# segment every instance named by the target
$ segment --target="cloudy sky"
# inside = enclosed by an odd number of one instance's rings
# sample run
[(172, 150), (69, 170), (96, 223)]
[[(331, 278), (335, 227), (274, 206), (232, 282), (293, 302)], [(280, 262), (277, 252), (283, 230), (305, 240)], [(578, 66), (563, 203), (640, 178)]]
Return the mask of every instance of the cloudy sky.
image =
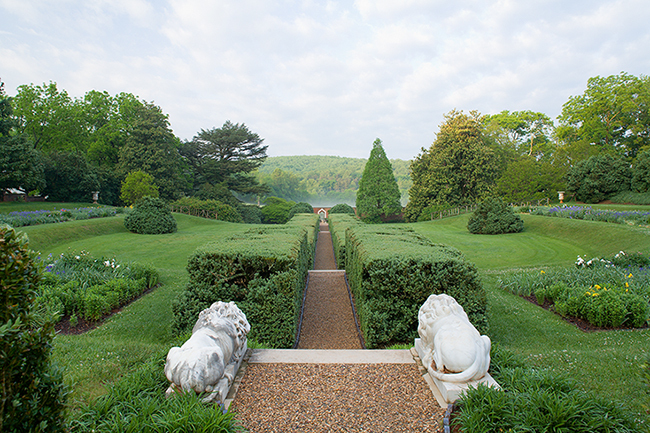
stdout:
[(455, 108), (491, 114), (506, 110), (534, 110), (556, 118), (569, 96), (583, 93), (588, 77), (617, 74), (624, 71), (637, 76), (650, 74), (650, 3), (646, 0), (362, 0), (351, 1), (199, 0), (0, 0), (0, 76), (9, 95), (15, 95), (18, 85), (55, 82), (75, 98), (93, 89), (112, 93), (129, 92), (160, 106), (168, 115), (174, 132), (182, 139), (191, 139), (199, 130), (221, 126), (227, 120), (243, 123), (266, 140), (269, 155), (329, 155), (368, 157), (374, 138), (382, 138), (388, 158), (411, 159), (433, 142), (444, 114)]

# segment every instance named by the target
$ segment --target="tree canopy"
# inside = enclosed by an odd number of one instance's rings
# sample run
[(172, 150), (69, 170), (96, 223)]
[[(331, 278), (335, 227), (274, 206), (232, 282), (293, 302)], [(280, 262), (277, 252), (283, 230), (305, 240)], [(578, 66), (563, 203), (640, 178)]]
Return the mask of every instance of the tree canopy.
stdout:
[(476, 203), (488, 195), (494, 187), (498, 169), (496, 154), (488, 145), (484, 132), (482, 118), (478, 112), (471, 112), (467, 115), (455, 110), (446, 115), (436, 139), (428, 150), (423, 149), (421, 154), (414, 159), (411, 165), (413, 185), (409, 191), (410, 200), (406, 208), (406, 218), (410, 221), (417, 221), (424, 210), (431, 205), (448, 205), (452, 206)]
[(392, 167), (384, 151), (381, 140), (377, 138), (373, 143), (373, 147), (359, 183), (359, 188), (356, 199), (357, 212), (363, 221), (373, 223), (398, 219), (401, 215), (402, 209), (399, 190), (394, 176)]

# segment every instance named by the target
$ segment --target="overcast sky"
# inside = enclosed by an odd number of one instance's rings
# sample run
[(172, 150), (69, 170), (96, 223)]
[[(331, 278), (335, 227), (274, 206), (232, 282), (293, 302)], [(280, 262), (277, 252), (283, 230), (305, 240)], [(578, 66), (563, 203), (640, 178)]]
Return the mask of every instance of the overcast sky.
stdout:
[(73, 97), (81, 97), (88, 91), (129, 92), (158, 105), (168, 114), (174, 133), (182, 139), (191, 139), (199, 130), (220, 127), (226, 120), (243, 123), (266, 140), (269, 155), (334, 155), (367, 158), (375, 138), (381, 138), (389, 158), (411, 159), (433, 142), (444, 114), (454, 109), (492, 114), (505, 110), (534, 110), (556, 118), (569, 96), (584, 93), (588, 77), (613, 75), (624, 71), (637, 76), (650, 73), (650, 1), (644, 0), (361, 0), (354, 1), (194, 0), (0, 0), (0, 76), (9, 95), (15, 95), (18, 85), (55, 82)]

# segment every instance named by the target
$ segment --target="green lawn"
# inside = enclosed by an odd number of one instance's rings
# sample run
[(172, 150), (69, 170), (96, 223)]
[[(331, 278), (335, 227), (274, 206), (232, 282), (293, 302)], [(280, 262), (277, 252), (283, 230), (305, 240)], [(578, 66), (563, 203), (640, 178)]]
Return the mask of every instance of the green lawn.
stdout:
[(435, 241), (456, 247), (479, 267), (488, 296), (488, 314), (492, 341), (527, 358), (534, 365), (565, 373), (578, 380), (585, 388), (626, 404), (639, 412), (650, 409), (650, 396), (640, 377), (640, 364), (650, 356), (650, 330), (631, 330), (584, 332), (555, 315), (497, 287), (496, 282), (499, 273), (512, 268), (550, 266), (572, 266), (578, 254), (590, 257), (614, 254), (620, 250), (650, 252), (650, 229), (607, 223), (538, 216), (524, 215), (525, 229), (522, 233), (493, 236), (487, 235), (471, 235), (466, 228), (468, 214), (463, 216), (412, 225), (414, 229)]
[(80, 208), (95, 207), (103, 206), (98, 204), (88, 203), (69, 203), (47, 202), (28, 202), (15, 201), (11, 202), (0, 202), (0, 213), (7, 213), (17, 211), (55, 210)]
[(66, 381), (74, 386), (73, 400), (88, 400), (104, 392), (104, 384), (111, 383), (155, 354), (168, 349), (173, 339), (170, 331), (171, 317), (171, 303), (179, 291), (183, 290), (187, 280), (185, 268), (189, 255), (199, 246), (250, 228), (250, 225), (230, 223), (174, 214), (179, 229), (176, 233), (160, 235), (139, 235), (128, 232), (123, 225), (123, 216), (26, 227), (22, 228), (30, 237), (30, 247), (46, 255), (50, 253), (59, 254), (69, 249), (73, 251), (88, 251), (94, 256), (116, 257), (122, 260), (153, 264), (159, 270), (162, 285), (110, 318), (106, 324), (86, 334), (70, 336), (58, 335), (55, 340), (54, 351), (54, 361), (65, 370)]
[[(456, 247), (478, 266), (487, 290), (491, 337), (494, 342), (526, 357), (535, 365), (570, 374), (581, 382), (585, 388), (630, 405), (636, 412), (650, 406), (650, 397), (643, 390), (639, 375), (639, 365), (650, 352), (650, 330), (592, 332), (586, 334), (556, 316), (496, 287), (498, 273), (515, 268), (529, 268), (572, 265), (578, 255), (597, 256), (609, 255), (621, 250), (650, 252), (650, 229), (606, 223), (524, 215), (525, 229), (522, 233), (496, 236), (470, 235), (466, 228), (468, 214), (457, 217), (409, 225), (434, 241)], [(123, 216), (23, 228), (30, 236), (30, 245), (43, 254), (85, 250), (96, 256), (115, 256), (120, 259), (151, 263), (160, 271), (162, 286), (130, 305), (99, 328), (84, 335), (55, 337), (54, 359), (65, 371), (67, 381), (74, 385), (74, 399), (88, 400), (104, 392), (104, 385), (131, 371), (155, 353), (164, 353), (174, 341), (170, 331), (172, 301), (188, 282), (185, 268), (188, 256), (200, 245), (248, 229), (249, 225), (227, 223), (175, 214), (179, 232), (162, 235), (136, 235), (125, 230), (122, 224)]]

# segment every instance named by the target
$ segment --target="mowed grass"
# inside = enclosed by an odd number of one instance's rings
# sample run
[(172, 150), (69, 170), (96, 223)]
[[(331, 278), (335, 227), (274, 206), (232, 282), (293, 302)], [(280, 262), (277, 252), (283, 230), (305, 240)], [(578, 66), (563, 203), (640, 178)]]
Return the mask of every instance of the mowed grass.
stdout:
[(0, 213), (8, 213), (16, 211), (25, 211), (48, 210), (72, 209), (77, 208), (99, 207), (103, 205), (88, 203), (70, 203), (48, 202), (28, 202), (14, 201), (12, 202), (0, 202)]
[(122, 260), (153, 264), (161, 274), (161, 285), (113, 316), (104, 324), (96, 329), (81, 335), (57, 335), (54, 344), (54, 362), (63, 369), (66, 380), (73, 388), (73, 408), (76, 401), (89, 401), (105, 392), (105, 385), (112, 383), (123, 375), (133, 370), (153, 355), (165, 352), (171, 345), (174, 339), (171, 333), (171, 303), (187, 282), (186, 266), (188, 258), (197, 247), (247, 229), (252, 226), (204, 219), (177, 214), (173, 214), (178, 223), (178, 231), (172, 234), (154, 235), (139, 235), (131, 233), (124, 229), (122, 216), (107, 218), (27, 227), (23, 229), (30, 237), (30, 247), (46, 255), (50, 253), (57, 255), (65, 251), (88, 251), (95, 257), (116, 257)]
[(641, 382), (641, 365), (650, 355), (650, 329), (584, 332), (556, 315), (496, 287), (499, 274), (513, 268), (534, 268), (556, 266), (573, 266), (578, 255), (586, 255), (590, 258), (613, 254), (621, 250), (650, 253), (650, 230), (644, 228), (606, 223), (537, 216), (524, 215), (525, 229), (523, 233), (492, 236), (470, 234), (466, 228), (468, 215), (413, 225), (414, 229), (435, 241), (456, 247), (479, 267), (488, 296), (489, 335), (494, 343), (524, 356), (535, 366), (548, 368), (576, 379), (584, 389), (593, 391), (609, 399), (623, 403), (639, 414), (650, 410), (650, 396), (647, 385)]

